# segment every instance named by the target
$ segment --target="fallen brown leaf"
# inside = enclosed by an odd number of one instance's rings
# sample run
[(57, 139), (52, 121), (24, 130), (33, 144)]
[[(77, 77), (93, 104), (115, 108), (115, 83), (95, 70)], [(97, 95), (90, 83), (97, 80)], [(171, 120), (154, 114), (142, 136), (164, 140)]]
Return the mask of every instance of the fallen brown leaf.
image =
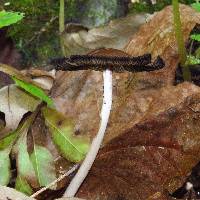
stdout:
[(123, 18), (113, 20), (107, 25), (94, 28), (88, 31), (86, 28), (82, 27), (82, 29), (80, 25), (70, 25), (70, 29), (69, 26), (66, 31), (68, 31), (63, 33), (64, 40), (64, 44), (66, 51), (67, 55), (76, 54), (84, 54), (89, 52), (92, 50), (104, 47), (105, 48), (111, 48), (122, 49), (126, 45), (128, 41), (131, 37), (138, 29), (138, 28), (141, 24), (145, 23), (147, 16), (146, 14), (138, 14), (136, 15), (129, 15)]
[[(152, 53), (154, 59), (159, 53), (166, 63), (166, 68), (153, 72), (144, 72), (136, 74), (128, 73), (117, 74), (113, 72), (113, 102), (111, 116), (105, 140), (107, 142), (140, 121), (146, 114), (151, 104), (158, 89), (167, 86), (173, 85), (175, 74), (175, 70), (178, 63), (178, 57), (177, 48), (174, 35), (173, 33), (171, 7), (169, 6), (156, 14), (148, 23), (144, 24), (129, 43), (125, 49), (126, 53), (135, 56), (142, 55), (146, 53)], [(60, 72), (57, 73), (52, 92), (57, 109), (75, 119), (76, 123), (76, 131), (80, 134), (88, 134), (93, 138), (98, 130), (100, 109), (102, 98), (102, 73), (93, 71), (65, 72)], [(194, 25), (200, 20), (200, 14), (196, 12), (191, 8), (181, 4), (181, 10), (183, 21), (184, 38), (186, 39)], [(129, 87), (127, 83), (132, 75), (134, 76), (133, 80)], [(115, 50), (112, 54), (118, 55)], [(101, 52), (104, 56), (105, 52), (101, 50)]]
[(144, 118), (138, 123), (134, 125), (112, 140), (101, 150), (88, 176), (79, 191), (78, 197), (89, 199), (113, 200), (116, 199), (132, 199), (136, 200), (159, 199), (161, 200), (170, 199), (169, 194), (182, 185), (191, 169), (199, 160), (200, 154), (199, 144), (200, 142), (199, 126), (200, 122), (199, 108), (200, 102), (200, 88), (191, 84), (185, 83), (180, 85), (161, 89), (158, 92), (156, 97), (152, 103), (151, 107)]
[[(147, 73), (141, 73), (136, 76), (138, 80), (137, 85), (141, 88), (156, 87), (154, 86), (161, 87), (167, 85), (172, 85), (174, 82), (174, 76), (177, 65), (179, 61), (178, 58), (178, 54), (177, 45), (174, 32), (173, 25), (173, 21), (172, 6), (168, 6), (159, 12), (155, 14), (149, 22), (141, 26), (139, 30), (131, 39), (128, 43), (125, 48), (125, 52), (131, 55), (136, 56), (141, 55), (145, 53), (151, 53), (154, 59), (159, 55), (165, 60), (166, 67), (158, 71)], [(192, 8), (186, 5), (180, 4), (180, 9), (182, 26), (183, 34), (185, 42), (186, 42), (191, 31), (198, 22), (199, 24), (200, 17), (200, 13), (196, 11)]]

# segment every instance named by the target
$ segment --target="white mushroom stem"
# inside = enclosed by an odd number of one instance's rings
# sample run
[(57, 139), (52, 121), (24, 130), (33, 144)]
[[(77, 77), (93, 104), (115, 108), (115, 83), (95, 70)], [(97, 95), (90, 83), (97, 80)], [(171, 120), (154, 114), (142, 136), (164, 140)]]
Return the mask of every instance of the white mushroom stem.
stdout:
[(112, 102), (112, 71), (108, 70), (103, 71), (104, 88), (104, 92), (102, 108), (101, 113), (101, 121), (99, 130), (96, 136), (93, 140), (89, 151), (86, 156), (86, 157), (83, 162), (78, 171), (70, 183), (63, 196), (64, 197), (74, 197), (79, 188), (87, 175), (94, 161), (102, 143), (106, 129), (109, 118)]

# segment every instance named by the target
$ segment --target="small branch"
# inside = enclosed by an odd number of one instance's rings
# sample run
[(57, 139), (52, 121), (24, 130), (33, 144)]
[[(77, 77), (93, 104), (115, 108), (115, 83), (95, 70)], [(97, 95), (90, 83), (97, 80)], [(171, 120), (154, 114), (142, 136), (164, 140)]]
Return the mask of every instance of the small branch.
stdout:
[(59, 17), (59, 26), (60, 40), (60, 44), (63, 55), (65, 56), (65, 51), (64, 42), (62, 34), (65, 28), (65, 24), (63, 23), (65, 23), (65, 19), (64, 15), (65, 7), (64, 0), (60, 0), (60, 4)]
[(57, 179), (45, 187), (44, 187), (33, 194), (32, 193), (31, 197), (34, 198), (40, 194), (56, 184), (63, 179), (68, 176), (72, 173), (78, 168), (79, 164), (74, 165), (69, 171), (68, 171), (62, 175)]
[(99, 130), (96, 136), (93, 140), (89, 151), (86, 157), (75, 176), (72, 180), (64, 194), (63, 197), (71, 197), (75, 196), (76, 193), (87, 175), (94, 161), (99, 150), (101, 144), (103, 140), (107, 125), (110, 113), (112, 102), (112, 72), (109, 70), (105, 70), (104, 72), (103, 70), (104, 88), (104, 95), (102, 107), (101, 116), (101, 121)]

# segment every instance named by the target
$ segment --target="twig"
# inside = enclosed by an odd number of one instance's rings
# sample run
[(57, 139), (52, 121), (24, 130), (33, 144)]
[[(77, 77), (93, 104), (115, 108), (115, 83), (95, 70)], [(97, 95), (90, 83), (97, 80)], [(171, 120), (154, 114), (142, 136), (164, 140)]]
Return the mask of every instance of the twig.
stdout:
[(40, 194), (56, 184), (63, 179), (68, 176), (72, 173), (78, 168), (79, 164), (74, 165), (69, 171), (68, 171), (62, 175), (57, 179), (49, 184), (45, 187), (44, 187), (33, 194), (32, 193), (31, 197), (34, 198)]

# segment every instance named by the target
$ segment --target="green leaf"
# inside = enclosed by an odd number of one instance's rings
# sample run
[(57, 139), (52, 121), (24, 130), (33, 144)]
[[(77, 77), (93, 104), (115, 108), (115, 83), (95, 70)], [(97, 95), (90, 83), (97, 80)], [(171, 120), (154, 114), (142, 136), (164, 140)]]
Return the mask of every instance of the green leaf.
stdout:
[(0, 71), (1, 71), (11, 76), (17, 85), (22, 88), (29, 93), (47, 103), (49, 105), (47, 106), (53, 107), (53, 100), (47, 95), (46, 94), (42, 88), (37, 83), (33, 81), (29, 78), (23, 75), (21, 72), (14, 68), (8, 65), (0, 63)]
[(194, 3), (190, 5), (192, 6), (192, 9), (193, 7), (196, 11), (200, 12), (200, 3)]
[(195, 65), (200, 64), (200, 59), (199, 59), (194, 56), (190, 55), (191, 56), (187, 56), (186, 64), (189, 65)]
[(15, 145), (13, 150), (16, 156), (17, 168), (17, 170), (18, 176), (23, 177), (25, 181), (26, 180), (32, 185), (30, 186), (36, 187), (38, 186), (37, 182), (37, 178), (32, 164), (30, 158), (27, 148), (27, 132), (30, 124), (30, 120), (28, 120), (25, 122), (26, 126), (16, 144)]
[(17, 78), (13, 76), (14, 77), (12, 77), (16, 84), (17, 85), (25, 90), (34, 96), (38, 97), (41, 100), (47, 103), (47, 105), (51, 107), (54, 104), (52, 99), (48, 96), (46, 94), (41, 88), (37, 86), (30, 83), (28, 83)]
[(4, 10), (2, 11), (0, 11), (0, 28), (5, 27), (3, 26), (8, 26), (15, 23), (19, 21), (24, 17), (24, 13), (14, 12), (8, 12)]
[(189, 37), (192, 39), (198, 41), (200, 41), (200, 34), (193, 34)]
[(89, 139), (85, 137), (81, 136), (77, 136), (73, 134), (74, 132), (74, 124), (72, 120), (73, 119), (68, 118), (61, 113), (53, 109), (47, 107), (42, 109), (43, 114), (45, 118), (45, 122), (47, 126), (48, 126), (52, 136), (53, 140), (53, 141), (57, 146), (59, 150), (65, 158), (73, 162), (78, 162), (82, 160), (85, 156), (87, 153), (89, 149)]
[(0, 140), (0, 150), (4, 150), (5, 148), (9, 147), (10, 143), (11, 145), (13, 141), (14, 142), (17, 137), (17, 131), (14, 131), (12, 132)]
[[(34, 150), (32, 154), (31, 155), (31, 160), (37, 176), (40, 186), (46, 186), (52, 182), (56, 180), (56, 173), (54, 164), (54, 160), (49, 150), (44, 147), (34, 144)], [(51, 189), (55, 189), (57, 188), (53, 188)]]
[(7, 148), (4, 150), (0, 151), (0, 185), (7, 185), (9, 182), (11, 176), (10, 167), (10, 161), (9, 156), (11, 148)]
[(33, 192), (32, 189), (26, 180), (22, 177), (18, 175), (16, 179), (15, 185), (15, 189), (30, 196)]
[(11, 174), (10, 169), (10, 160), (9, 156), (12, 146), (18, 135), (18, 134), (17, 130), (12, 132), (0, 140), (0, 185), (7, 185), (9, 182)]

